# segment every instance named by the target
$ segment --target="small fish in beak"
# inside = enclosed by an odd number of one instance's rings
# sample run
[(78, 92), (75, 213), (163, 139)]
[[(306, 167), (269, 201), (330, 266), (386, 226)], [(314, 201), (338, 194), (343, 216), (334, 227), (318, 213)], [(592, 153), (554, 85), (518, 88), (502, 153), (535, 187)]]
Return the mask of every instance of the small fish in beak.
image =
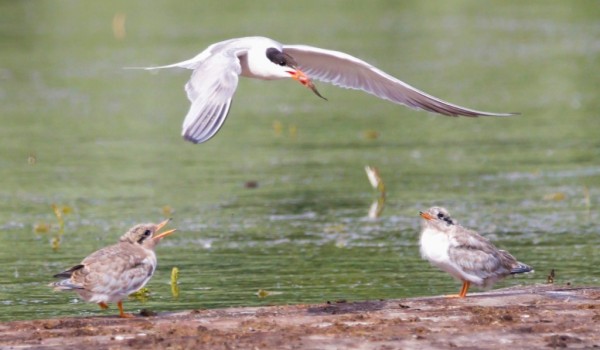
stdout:
[(291, 77), (299, 82), (303, 85), (310, 89), (319, 97), (325, 100), (328, 100), (320, 94), (314, 84), (306, 74), (300, 70), (294, 67), (295, 71), (289, 72), (291, 75)]

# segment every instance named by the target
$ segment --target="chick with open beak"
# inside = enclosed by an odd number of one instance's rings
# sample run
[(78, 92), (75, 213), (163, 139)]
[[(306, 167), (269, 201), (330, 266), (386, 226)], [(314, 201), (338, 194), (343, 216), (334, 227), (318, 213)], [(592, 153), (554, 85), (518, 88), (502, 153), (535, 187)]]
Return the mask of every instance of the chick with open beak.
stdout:
[(133, 317), (133, 315), (124, 313), (122, 301), (130, 295), (145, 286), (155, 271), (157, 264), (157, 260), (154, 250), (155, 246), (165, 237), (177, 230), (173, 229), (158, 233), (171, 219), (167, 219), (158, 224), (140, 224), (133, 227), (120, 238), (118, 243), (101, 249), (88, 256), (79, 264), (53, 276), (62, 279), (49, 285), (58, 291), (76, 291), (81, 298), (89, 302), (97, 303), (103, 309), (109, 308), (107, 303), (117, 302), (120, 317), (124, 318)]

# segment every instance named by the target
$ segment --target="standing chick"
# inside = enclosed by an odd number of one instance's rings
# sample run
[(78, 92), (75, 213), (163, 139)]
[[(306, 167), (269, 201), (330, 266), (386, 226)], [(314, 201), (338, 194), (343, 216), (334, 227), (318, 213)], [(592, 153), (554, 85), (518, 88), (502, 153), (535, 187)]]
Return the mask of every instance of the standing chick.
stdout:
[(152, 276), (157, 266), (157, 260), (154, 250), (159, 241), (177, 230), (174, 229), (157, 234), (159, 230), (167, 224), (170, 218), (158, 224), (140, 224), (133, 227), (119, 239), (119, 243), (100, 249), (87, 257), (79, 264), (52, 277), (65, 279), (50, 284), (56, 291), (76, 291), (80, 297), (86, 301), (96, 303), (103, 309), (108, 309), (107, 303), (117, 302), (121, 318), (133, 317), (133, 315), (124, 313), (122, 303), (123, 299), (142, 288)]
[(497, 249), (491, 242), (474, 231), (463, 227), (450, 217), (449, 213), (445, 208), (433, 207), (425, 212), (419, 212), (422, 219), (422, 228), (420, 240), (420, 249), (422, 257), (427, 260), (433, 265), (448, 273), (455, 278), (462, 281), (463, 285), (459, 294), (451, 296), (465, 297), (467, 293), (471, 283), (481, 287), (490, 287), (497, 281), (511, 274), (518, 274), (533, 271), (531, 267), (518, 261), (506, 251)]

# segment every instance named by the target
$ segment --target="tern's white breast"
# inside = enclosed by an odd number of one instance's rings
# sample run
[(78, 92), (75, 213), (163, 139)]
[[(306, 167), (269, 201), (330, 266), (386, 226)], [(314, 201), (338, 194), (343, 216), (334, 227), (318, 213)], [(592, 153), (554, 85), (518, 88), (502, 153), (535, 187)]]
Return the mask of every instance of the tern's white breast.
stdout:
[(435, 264), (440, 263), (447, 263), (449, 260), (448, 250), (450, 243), (448, 235), (430, 228), (426, 228), (421, 234), (420, 245), (421, 256), (426, 259)]
[(469, 281), (477, 285), (481, 285), (483, 282), (482, 278), (471, 273), (466, 272), (460, 265), (449, 256), (449, 251), (453, 243), (449, 235), (440, 231), (431, 228), (427, 228), (421, 233), (420, 245), (420, 249), (422, 257), (428, 260), (433, 265), (448, 273), (456, 279)]
[(449, 235), (437, 230), (429, 228), (427, 228), (421, 233), (420, 245), (420, 249), (422, 257), (427, 260), (433, 265), (448, 273), (457, 279), (461, 280), (465, 279), (465, 275), (461, 268), (452, 261), (448, 253), (451, 243)]

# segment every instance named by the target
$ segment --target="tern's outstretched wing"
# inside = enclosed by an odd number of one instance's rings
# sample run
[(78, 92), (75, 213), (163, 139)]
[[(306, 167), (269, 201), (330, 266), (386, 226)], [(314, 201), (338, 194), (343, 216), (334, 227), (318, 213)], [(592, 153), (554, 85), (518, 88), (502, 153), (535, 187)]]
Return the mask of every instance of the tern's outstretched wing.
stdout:
[(196, 143), (202, 143), (213, 137), (222, 126), (228, 114), (234, 94), (236, 90), (241, 70), (240, 62), (235, 52), (229, 51), (209, 58), (199, 67), (194, 70), (190, 79), (185, 86), (188, 98), (192, 103), (183, 123), (182, 135), (186, 140)]
[(448, 116), (466, 116), (470, 117), (485, 116), (510, 116), (516, 113), (494, 113), (475, 110), (452, 104), (430, 95), (411, 86), (399, 80), (366, 62), (342, 52), (324, 49), (303, 45), (284, 45), (283, 51), (293, 57), (298, 62), (298, 68), (312, 78), (346, 88), (362, 90), (381, 98), (416, 109), (420, 109)]
[(156, 67), (146, 67), (147, 70), (179, 67), (193, 70), (192, 76), (185, 86), (187, 96), (191, 103), (190, 108), (184, 120), (182, 130), (182, 136), (187, 140), (194, 143), (202, 143), (213, 137), (223, 125), (228, 114), (234, 94), (236, 90), (241, 70), (239, 56), (246, 53), (248, 49), (220, 49), (223, 47), (213, 45), (197, 56), (189, 60), (169, 65)]

